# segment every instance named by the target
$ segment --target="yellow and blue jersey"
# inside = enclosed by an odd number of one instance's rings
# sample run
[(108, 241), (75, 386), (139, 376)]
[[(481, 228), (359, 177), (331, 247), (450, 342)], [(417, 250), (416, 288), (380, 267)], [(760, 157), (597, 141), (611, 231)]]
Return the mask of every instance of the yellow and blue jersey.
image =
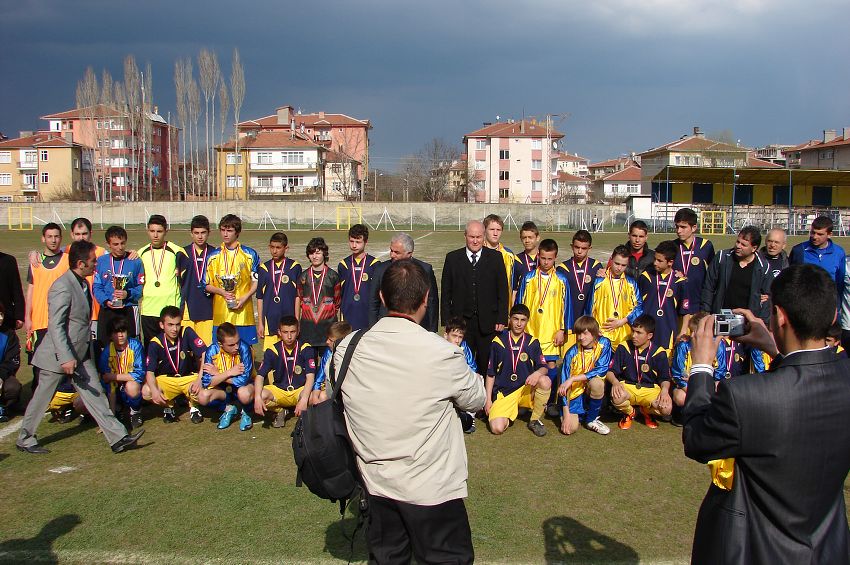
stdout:
[[(678, 388), (686, 389), (692, 363), (690, 336), (676, 343), (671, 364), (671, 375), (674, 385)], [(715, 381), (724, 378), (723, 362), (722, 355), (724, 349), (718, 346), (717, 354), (713, 364)]]
[(203, 359), (207, 346), (192, 328), (186, 327), (181, 327), (177, 340), (174, 344), (167, 340), (164, 332), (152, 338), (148, 345), (146, 361), (147, 370), (157, 376), (189, 376), (197, 373), (199, 361)]
[(212, 320), (212, 295), (206, 292), (205, 274), (210, 255), (214, 248), (206, 243), (204, 249), (199, 254), (192, 243), (183, 248), (185, 254), (178, 256), (178, 268), (180, 279), (180, 287), (182, 299), (186, 309), (186, 316), (193, 322)]
[[(542, 367), (546, 367), (546, 362), (537, 339), (526, 333), (515, 343), (509, 330), (504, 330), (492, 339), (487, 375), (495, 378), (491, 397), (495, 401), (498, 391), (507, 396), (522, 387), (529, 375)], [(516, 369), (512, 364), (516, 359)]]
[(349, 323), (354, 330), (362, 329), (368, 327), (369, 317), (369, 298), (374, 279), (373, 278), (375, 267), (380, 263), (378, 259), (366, 253), (361, 259), (355, 260), (352, 255), (340, 261), (336, 271), (340, 278), (341, 290), (340, 309), (343, 319)]
[(334, 352), (332, 348), (325, 348), (317, 369), (315, 379), (314, 378), (313, 390), (323, 390), (325, 387), (325, 381), (328, 377)]
[(575, 320), (585, 314), (590, 315), (590, 298), (598, 270), (603, 267), (599, 261), (589, 257), (582, 262), (577, 262), (574, 257), (560, 264), (557, 269), (566, 274), (570, 289), (572, 313), (567, 322), (567, 329), (572, 330)]
[(653, 333), (653, 342), (670, 351), (673, 347), (675, 338), (678, 331), (678, 317), (686, 315), (684, 304), (686, 288), (686, 279), (678, 277), (672, 272), (665, 276), (660, 275), (656, 272), (643, 271), (638, 280), (638, 286), (641, 297), (643, 312), (651, 316), (655, 321), (655, 329)]
[[(238, 278), (234, 292), (237, 297), (248, 293), (253, 283), (258, 277), (258, 271), (260, 263), (259, 256), (255, 250), (247, 246), (237, 243), (236, 247), (231, 250), (223, 246), (213, 249), (209, 255), (204, 284), (221, 287), (220, 276), (236, 274)], [(247, 300), (240, 310), (232, 310), (228, 308), (225, 298), (219, 295), (213, 295), (212, 301), (213, 307), (213, 326), (219, 326), (225, 322), (229, 322), (236, 326), (255, 326), (255, 320), (252, 300)]]
[(712, 242), (696, 235), (690, 247), (686, 246), (683, 242), (677, 241), (677, 252), (673, 266), (674, 272), (680, 273), (686, 280), (686, 287), (683, 308), (686, 314), (693, 314), (700, 310), (701, 293), (708, 267), (715, 255), (715, 251)]
[(296, 316), (295, 305), (297, 294), (297, 283), (302, 271), (301, 265), (293, 259), (284, 257), (283, 261), (278, 264), (271, 259), (261, 264), (258, 271), (258, 277), (257, 298), (263, 300), (263, 320), (266, 333), (272, 335), (277, 333), (280, 319), (285, 316)]
[(495, 250), (501, 254), (505, 268), (509, 293), (516, 290), (515, 283), (516, 269), (518, 268), (519, 264), (517, 257), (509, 248), (500, 243), (499, 246)]
[(521, 281), (525, 275), (533, 271), (537, 266), (537, 255), (532, 255), (524, 251), (516, 255), (517, 262), (513, 279), (514, 281), (513, 288), (518, 289)]
[[(251, 347), (244, 341), (240, 339), (237, 351), (235, 355), (231, 355), (221, 350), (220, 344), (217, 341), (209, 346), (204, 357), (204, 364), (211, 363), (221, 372), (227, 371), (234, 366), (240, 363), (244, 364), (244, 369), (242, 373), (232, 378), (232, 386), (237, 387), (242, 387), (253, 383), (254, 370), (252, 352)], [(202, 370), (202, 383), (204, 387), (209, 387), (212, 376)], [(219, 385), (225, 386), (226, 382)]]
[(461, 342), (460, 347), (464, 354), (466, 362), (469, 367), (473, 372), (478, 373), (478, 369), (477, 362), (473, 353), (471, 349), (465, 340)]
[(610, 370), (620, 380), (633, 385), (651, 387), (671, 380), (669, 360), (667, 350), (651, 341), (641, 350), (636, 351), (632, 343), (628, 342), (619, 345), (614, 354)]
[(548, 273), (544, 274), (540, 269), (536, 269), (524, 276), (517, 291), (516, 304), (523, 304), (529, 308), (530, 316), (526, 328), (527, 332), (538, 340), (543, 353), (545, 357), (560, 356), (560, 347), (554, 345), (553, 340), (555, 333), (568, 327), (565, 323), (572, 318), (572, 301), (570, 295), (570, 286), (566, 275), (554, 268)]
[[(588, 349), (583, 348), (578, 343), (570, 347), (565, 355), (561, 370), (559, 384), (564, 383), (569, 377), (584, 374), (588, 380), (592, 378), (604, 378), (609, 369), (612, 355), (612, 346), (609, 338), (601, 337)], [(566, 397), (560, 397), (561, 405), (566, 406), (568, 400), (572, 400), (585, 393), (587, 380), (573, 383)]]
[[(611, 277), (610, 270), (602, 277), (597, 277), (593, 285), (586, 312), (599, 322), (601, 334), (609, 339), (614, 349), (631, 338), (631, 325), (643, 312), (642, 302), (636, 281), (624, 274), (615, 279)], [(628, 323), (620, 327), (610, 331), (602, 329), (602, 325), (610, 318), (625, 318)]]
[(718, 349), (718, 362), (724, 377), (729, 378), (744, 374), (765, 372), (769, 359), (766, 363), (764, 354), (760, 349), (738, 343), (723, 337), (720, 341)]
[(178, 272), (178, 261), (180, 256), (185, 254), (184, 248), (167, 241), (161, 249), (153, 248), (150, 243), (141, 248), (138, 253), (144, 271), (142, 297), (140, 312), (142, 316), (159, 317), (163, 308), (167, 306), (180, 306), (182, 300)]
[(278, 342), (264, 351), (263, 360), (258, 371), (258, 375), (262, 376), (267, 384), (271, 384), (281, 389), (288, 390), (298, 389), (305, 386), (307, 374), (316, 374), (316, 364), (314, 350), (309, 343), (301, 343), (297, 341), (291, 349), (287, 349), (282, 342)]
[[(844, 359), (848, 358), (848, 357), (847, 353), (843, 347), (840, 344), (834, 347), (836, 354), (839, 358)], [(767, 364), (769, 367), (769, 362)], [(767, 355), (766, 353), (765, 356)]]
[(109, 346), (103, 349), (98, 359), (98, 369), (101, 375), (109, 373), (116, 374), (130, 374), (135, 382), (142, 384), (145, 382), (145, 356), (141, 342), (134, 338), (129, 338), (126, 348), (122, 352), (117, 351), (114, 344), (110, 342)]

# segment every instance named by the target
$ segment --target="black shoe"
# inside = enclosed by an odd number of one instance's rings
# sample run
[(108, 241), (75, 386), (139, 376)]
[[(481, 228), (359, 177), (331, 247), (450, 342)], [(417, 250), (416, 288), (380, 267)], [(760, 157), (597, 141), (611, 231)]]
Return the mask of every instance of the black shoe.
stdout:
[(74, 414), (73, 409), (69, 408), (62, 412), (57, 419), (58, 422), (62, 424), (67, 424), (74, 420)]
[(141, 429), (135, 433), (126, 435), (110, 447), (114, 453), (120, 453), (125, 451), (134, 447), (139, 438), (144, 434), (145, 430)]
[(551, 418), (557, 418), (561, 417), (561, 412), (560, 407), (556, 404), (549, 404), (546, 408), (545, 414)]
[(17, 449), (20, 451), (32, 454), (47, 454), (51, 452), (49, 450), (37, 444), (30, 446), (22, 446), (16, 444)]
[(191, 422), (194, 424), (199, 424), (203, 422), (204, 418), (200, 410), (193, 410), (195, 411), (191, 411), (190, 418)]
[(143, 424), (143, 419), (140, 411), (136, 413), (131, 413), (129, 421), (132, 429), (140, 428)]
[(10, 418), (9, 417), (7, 413), (7, 409), (4, 407), (0, 406), (0, 423), (8, 422)]
[(546, 435), (547, 431), (544, 425), (541, 421), (537, 420), (532, 420), (527, 424), (527, 428), (537, 437), (542, 437)]
[(173, 409), (167, 408), (163, 410), (163, 423), (174, 423), (178, 421)]
[(467, 413), (462, 411), (461, 410), (458, 414), (462, 427), (463, 432), (466, 434), (470, 434), (474, 433), (476, 429), (474, 417)]

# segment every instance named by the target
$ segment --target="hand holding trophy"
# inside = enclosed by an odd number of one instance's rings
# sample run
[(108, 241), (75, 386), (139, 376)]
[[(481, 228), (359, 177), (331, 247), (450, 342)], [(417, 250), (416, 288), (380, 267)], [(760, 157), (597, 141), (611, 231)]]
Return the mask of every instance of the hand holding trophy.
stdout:
[[(112, 278), (113, 285), (117, 295), (118, 291), (120, 291), (124, 294), (126, 294), (125, 290), (129, 277), (127, 274), (117, 273), (113, 273)], [(114, 308), (124, 308), (123, 296), (119, 297), (113, 295), (112, 306)]]
[(225, 296), (226, 303), (229, 309), (236, 309), (238, 302), (234, 294), (233, 294), (239, 282), (239, 274), (224, 274), (218, 276), (221, 287), (229, 296)]

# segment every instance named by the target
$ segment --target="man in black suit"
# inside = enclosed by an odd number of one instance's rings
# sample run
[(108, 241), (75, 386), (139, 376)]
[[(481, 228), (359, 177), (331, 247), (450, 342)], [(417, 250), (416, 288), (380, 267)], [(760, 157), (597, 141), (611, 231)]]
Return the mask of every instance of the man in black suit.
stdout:
[(712, 467), (713, 481), (698, 514), (692, 557), (693, 564), (755, 563), (850, 563), (850, 543), (843, 488), (850, 466), (850, 429), (845, 420), (850, 400), (850, 360), (841, 359), (823, 342), (836, 313), (836, 287), (828, 273), (816, 265), (795, 265), (781, 272), (772, 285), (771, 335), (764, 323), (748, 310), (739, 310), (746, 318), (750, 329), (738, 340), (759, 348), (776, 357), (769, 373), (744, 375), (720, 382), (716, 390), (711, 367), (719, 340), (713, 334), (714, 315), (702, 320), (692, 340), (692, 364), (684, 413), (684, 448), (687, 456)]
[(426, 309), (426, 313), (420, 324), (425, 329), (432, 332), (437, 332), (439, 328), (439, 300), (435, 274), (431, 265), (413, 257), (414, 247), (414, 240), (407, 233), (397, 233), (391, 240), (389, 253), (391, 259), (378, 264), (374, 269), (369, 300), (369, 327), (373, 326), (376, 322), (387, 314), (387, 310), (380, 298), (379, 293), (382, 279), (384, 274), (391, 263), (400, 259), (410, 259), (424, 270), (428, 278), (430, 287)]
[(511, 291), (507, 284), (507, 275), (501, 253), (495, 250), (483, 247), (484, 237), (484, 224), (479, 221), (469, 221), (465, 230), (466, 247), (449, 252), (446, 256), (441, 279), (441, 316), (445, 320), (455, 316), (463, 317), (467, 323), (465, 340), (475, 355), (479, 373), (486, 374), (491, 343), (494, 336), (503, 330), (507, 321)]

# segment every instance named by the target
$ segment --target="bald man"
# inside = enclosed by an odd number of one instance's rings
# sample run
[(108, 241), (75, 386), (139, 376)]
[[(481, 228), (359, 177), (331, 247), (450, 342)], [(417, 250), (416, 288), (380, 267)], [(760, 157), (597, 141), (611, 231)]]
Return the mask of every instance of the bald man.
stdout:
[(788, 267), (789, 263), (788, 256), (785, 251), (787, 239), (785, 230), (778, 228), (772, 228), (767, 234), (764, 245), (759, 252), (761, 256), (767, 263), (774, 279), (784, 269)]

